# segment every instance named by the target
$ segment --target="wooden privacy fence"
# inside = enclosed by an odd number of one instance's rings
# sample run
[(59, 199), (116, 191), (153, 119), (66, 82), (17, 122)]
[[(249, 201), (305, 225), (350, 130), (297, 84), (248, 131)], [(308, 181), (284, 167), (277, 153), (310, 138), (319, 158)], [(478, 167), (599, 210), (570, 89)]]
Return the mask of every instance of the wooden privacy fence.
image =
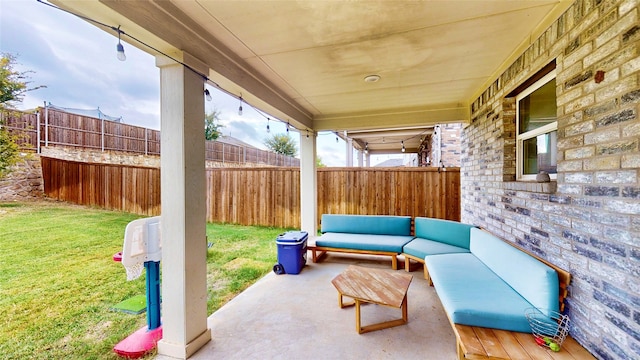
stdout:
[[(436, 168), (320, 168), (318, 172), (318, 224), (322, 213), (368, 214), (422, 216), (460, 221), (460, 174), (458, 168), (449, 168), (440, 171)], [(300, 172), (298, 168), (218, 168), (206, 170), (207, 198), (207, 221), (216, 222), (296, 228), (300, 228)], [(160, 214), (160, 169), (120, 165), (83, 163), (42, 157), (42, 164), (46, 196), (60, 200), (153, 216)]]
[[(31, 150), (39, 153), (42, 146), (60, 146), (105, 151), (117, 151), (135, 154), (154, 155), (160, 155), (160, 131), (116, 122), (108, 120), (78, 115), (50, 108), (39, 108), (38, 113), (26, 113), (18, 111), (0, 112), (2, 121), (12, 134), (17, 135), (20, 147), (25, 150)], [(299, 166), (299, 159), (258, 149), (225, 143), (220, 141), (205, 141), (205, 160), (225, 163), (244, 164), (259, 164), (275, 166)]]
[(111, 164), (99, 164), (68, 161), (45, 157), (41, 157), (45, 196), (52, 198), (83, 205), (95, 206), (101, 208), (152, 216), (160, 214), (160, 169)]

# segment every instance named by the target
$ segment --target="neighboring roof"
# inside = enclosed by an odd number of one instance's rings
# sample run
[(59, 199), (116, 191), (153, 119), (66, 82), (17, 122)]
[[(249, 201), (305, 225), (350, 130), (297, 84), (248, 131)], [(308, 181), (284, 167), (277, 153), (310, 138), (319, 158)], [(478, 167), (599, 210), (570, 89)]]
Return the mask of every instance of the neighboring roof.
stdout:
[(400, 158), (396, 158), (398, 159), (389, 159), (383, 162), (376, 165), (374, 166), (377, 167), (404, 167), (404, 160)]
[(227, 144), (245, 147), (249, 148), (260, 149), (256, 147), (240, 140), (236, 138), (229, 136), (222, 135), (215, 140), (216, 141)]

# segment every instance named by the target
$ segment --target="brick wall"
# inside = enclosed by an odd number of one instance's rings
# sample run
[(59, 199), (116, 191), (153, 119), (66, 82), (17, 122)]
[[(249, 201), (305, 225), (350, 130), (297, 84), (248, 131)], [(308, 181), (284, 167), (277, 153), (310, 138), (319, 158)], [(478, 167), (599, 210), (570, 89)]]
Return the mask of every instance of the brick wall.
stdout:
[[(420, 150), (418, 153), (418, 166), (432, 166), (437, 167), (443, 165), (446, 167), (460, 167), (461, 150), (462, 146), (460, 137), (461, 137), (462, 123), (454, 123), (452, 124), (440, 124), (435, 126), (432, 134), (427, 135), (420, 145)], [(442, 160), (442, 165), (438, 160)]]
[[(462, 221), (482, 226), (498, 236), (515, 243), (570, 271), (573, 277), (568, 304), (572, 335), (599, 359), (640, 359), (640, 182), (638, 171), (640, 167), (640, 105), (640, 33), (638, 0), (578, 0), (517, 59), (471, 106), (472, 122), (462, 132), (461, 186), (462, 190)], [(506, 96), (555, 58), (556, 63), (558, 119), (558, 181), (544, 184), (515, 182), (515, 100)], [(603, 81), (595, 81), (602, 73)]]
[[(460, 137), (462, 128), (462, 124), (440, 124), (438, 128), (440, 139), (440, 153), (442, 164), (447, 167), (460, 167), (461, 145)], [(432, 136), (432, 142), (435, 137), (436, 136)], [(433, 165), (438, 167), (438, 164)]]

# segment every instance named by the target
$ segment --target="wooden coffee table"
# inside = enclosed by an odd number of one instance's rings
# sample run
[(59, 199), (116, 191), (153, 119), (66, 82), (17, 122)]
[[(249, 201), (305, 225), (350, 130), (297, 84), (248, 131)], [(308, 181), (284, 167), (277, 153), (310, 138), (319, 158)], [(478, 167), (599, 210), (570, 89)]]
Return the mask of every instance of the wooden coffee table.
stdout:
[[(342, 308), (355, 305), (356, 313), (356, 329), (359, 334), (406, 324), (408, 319), (407, 304), (407, 292), (413, 276), (405, 273), (397, 273), (384, 270), (363, 267), (351, 265), (340, 274), (333, 279), (332, 283), (338, 291), (339, 305)], [(370, 303), (402, 309), (402, 318), (361, 327), (361, 317), (360, 308), (362, 303)], [(349, 303), (343, 302), (343, 296), (353, 298), (355, 302)]]

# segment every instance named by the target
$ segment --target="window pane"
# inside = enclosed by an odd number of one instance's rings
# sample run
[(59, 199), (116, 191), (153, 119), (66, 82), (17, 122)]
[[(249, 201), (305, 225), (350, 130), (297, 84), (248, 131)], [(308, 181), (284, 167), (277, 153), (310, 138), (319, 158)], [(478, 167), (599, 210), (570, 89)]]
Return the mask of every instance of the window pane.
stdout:
[(523, 141), (523, 175), (537, 174), (540, 171), (544, 171), (550, 174), (554, 174), (557, 173), (557, 131), (552, 131), (552, 132), (540, 135)]
[(553, 79), (541, 87), (519, 101), (519, 134), (533, 130), (556, 121), (557, 117), (556, 94), (556, 81)]

